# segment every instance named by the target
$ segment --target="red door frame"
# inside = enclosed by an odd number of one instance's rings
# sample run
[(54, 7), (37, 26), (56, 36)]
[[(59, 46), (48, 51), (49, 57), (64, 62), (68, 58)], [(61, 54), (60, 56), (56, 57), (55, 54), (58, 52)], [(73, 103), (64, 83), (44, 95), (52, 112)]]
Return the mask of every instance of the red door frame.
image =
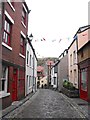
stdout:
[[(81, 69), (80, 70), (80, 98), (87, 101), (88, 99), (88, 72), (88, 68), (85, 68)], [(87, 74), (86, 78), (87, 78), (86, 82), (87, 80), (87, 91), (82, 90), (81, 83), (82, 85), (82, 81), (81, 80), (82, 80), (81, 75), (82, 70), (84, 69), (87, 69), (86, 72), (87, 72), (86, 76)]]
[(13, 76), (12, 89), (12, 101), (16, 101), (17, 99), (17, 86), (18, 74), (18, 69), (17, 68), (13, 68)]

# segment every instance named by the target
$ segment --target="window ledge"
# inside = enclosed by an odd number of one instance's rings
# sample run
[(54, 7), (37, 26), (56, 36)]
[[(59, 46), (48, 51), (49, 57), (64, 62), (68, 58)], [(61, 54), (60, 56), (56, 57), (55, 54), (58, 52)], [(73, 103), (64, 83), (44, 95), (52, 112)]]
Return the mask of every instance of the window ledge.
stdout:
[(10, 2), (7, 0), (8, 3), (14, 12), (15, 12), (15, 9), (11, 3), (12, 2)]
[(8, 49), (12, 51), (12, 48), (6, 44), (7, 43), (2, 42), (2, 45)]
[(10, 95), (10, 93), (6, 93), (5, 91), (1, 91), (0, 94), (0, 98), (2, 98), (6, 97)]
[(25, 59), (25, 56), (20, 53), (19, 52), (19, 56)]
[(26, 25), (22, 22), (24, 21), (21, 21), (22, 25), (26, 28)]

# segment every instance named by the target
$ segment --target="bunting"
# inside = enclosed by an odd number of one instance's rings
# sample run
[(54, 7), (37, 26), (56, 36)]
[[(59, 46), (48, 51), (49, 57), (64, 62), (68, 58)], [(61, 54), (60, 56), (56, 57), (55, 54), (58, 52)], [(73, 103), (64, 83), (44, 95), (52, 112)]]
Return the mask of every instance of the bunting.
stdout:
[(52, 40), (52, 42), (55, 42), (57, 40)]
[[(53, 39), (55, 40), (51, 40), (51, 42), (56, 42), (56, 40), (59, 44), (63, 39), (61, 38), (58, 40)], [(43, 41), (42, 42), (46, 41), (46, 39), (44, 38), (43, 38), (39, 40), (36, 39), (35, 42)], [(70, 37), (67, 37), (69, 38), (67, 38), (65, 39), (70, 40)], [(87, 34), (83, 35), (84, 36)], [(76, 36), (75, 35), (75, 37), (76, 37)]]
[(60, 43), (62, 39), (60, 39), (59, 42)]

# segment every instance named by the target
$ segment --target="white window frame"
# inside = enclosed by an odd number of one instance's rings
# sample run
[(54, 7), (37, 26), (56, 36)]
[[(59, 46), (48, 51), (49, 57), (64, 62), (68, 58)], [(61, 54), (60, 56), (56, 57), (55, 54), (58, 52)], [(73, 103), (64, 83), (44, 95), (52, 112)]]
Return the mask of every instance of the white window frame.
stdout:
[(27, 10), (24, 4), (22, 4), (23, 7), (26, 13), (27, 13)]
[(10, 0), (7, 0), (8, 3), (14, 12), (15, 12), (15, 8), (14, 7), (11, 3)]
[(23, 37), (26, 38), (26, 36), (22, 31), (20, 32)]
[(14, 24), (14, 21), (6, 10), (5, 9), (5, 14), (12, 24)]
[(2, 45), (11, 51), (12, 51), (12, 47), (8, 46), (6, 43), (2, 42)]
[[(6, 67), (6, 72), (5, 70), (6, 74), (5, 78), (1, 78), (1, 80), (5, 80), (5, 86), (4, 84), (5, 89), (4, 87), (4, 92), (8, 93), (7, 92), (7, 85), (8, 81), (7, 83), (8, 79), (8, 68), (9, 67), (3, 66)], [(2, 68), (3, 70), (3, 67)]]
[(27, 49), (27, 65), (29, 65), (29, 51)]
[(3, 80), (5, 80), (4, 86), (4, 90), (1, 90), (0, 93), (0, 98), (2, 98), (10, 95), (10, 93), (7, 93), (8, 80), (8, 67), (6, 66), (4, 66), (1, 68), (6, 67), (6, 74), (5, 78), (1, 78), (1, 82)]
[(32, 65), (32, 55), (30, 53), (30, 57), (29, 62), (31, 68)]

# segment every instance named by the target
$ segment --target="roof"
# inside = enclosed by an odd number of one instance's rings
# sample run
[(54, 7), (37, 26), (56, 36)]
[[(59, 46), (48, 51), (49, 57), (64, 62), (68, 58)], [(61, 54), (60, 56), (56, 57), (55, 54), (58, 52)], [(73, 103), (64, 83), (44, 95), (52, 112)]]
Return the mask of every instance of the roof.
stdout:
[(67, 52), (68, 54), (68, 49), (66, 49), (63, 51), (64, 52), (60, 54), (59, 58), (63, 55), (64, 57), (64, 53)]
[(83, 26), (79, 28), (73, 38), (75, 38), (77, 34), (86, 30), (89, 28), (90, 28), (90, 25), (85, 25), (87, 26)]
[(80, 27), (77, 31), (73, 38), (73, 40), (69, 47), (68, 46), (68, 50), (72, 45), (74, 42), (74, 41), (78, 39), (77, 36), (77, 34), (85, 31), (90, 28), (90, 25), (85, 25), (87, 26)]

